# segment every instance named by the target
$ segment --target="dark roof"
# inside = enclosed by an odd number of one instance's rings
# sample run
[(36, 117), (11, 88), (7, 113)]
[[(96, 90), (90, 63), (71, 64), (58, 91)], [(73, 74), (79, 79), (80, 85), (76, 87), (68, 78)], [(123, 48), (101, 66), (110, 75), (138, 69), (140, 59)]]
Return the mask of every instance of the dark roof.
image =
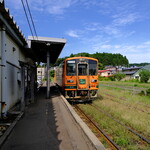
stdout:
[(132, 67), (130, 68), (123, 68), (122, 71), (126, 71), (137, 70), (141, 69), (141, 67)]
[(66, 42), (66, 39), (55, 38), (41, 37), (35, 37), (29, 36), (28, 39), (29, 48), (34, 52), (34, 60), (38, 62), (41, 62), (46, 63), (47, 61), (47, 51), (51, 52), (50, 53), (50, 63), (54, 64), (59, 56)]
[(149, 70), (150, 72), (150, 65), (147, 65), (142, 68), (140, 69), (144, 70), (142, 69)]
[(121, 73), (128, 75), (132, 75), (137, 71), (126, 71)]

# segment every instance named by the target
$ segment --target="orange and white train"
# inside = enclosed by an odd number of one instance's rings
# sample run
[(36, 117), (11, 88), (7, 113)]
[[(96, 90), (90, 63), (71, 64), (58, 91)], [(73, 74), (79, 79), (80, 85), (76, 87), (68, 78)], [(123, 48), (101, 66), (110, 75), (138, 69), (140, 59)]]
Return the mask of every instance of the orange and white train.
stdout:
[(60, 86), (66, 99), (73, 101), (86, 101), (90, 100), (90, 101), (95, 97), (97, 97), (98, 85), (98, 60), (94, 58), (88, 57), (71, 57), (73, 58), (68, 58), (64, 60), (64, 62), (60, 64), (57, 68), (55, 72), (55, 83)]

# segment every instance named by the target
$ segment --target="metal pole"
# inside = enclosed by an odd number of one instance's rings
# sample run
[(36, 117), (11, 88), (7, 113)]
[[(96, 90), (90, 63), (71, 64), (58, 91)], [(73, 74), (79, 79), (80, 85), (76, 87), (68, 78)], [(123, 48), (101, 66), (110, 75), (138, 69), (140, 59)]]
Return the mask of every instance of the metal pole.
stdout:
[(50, 53), (47, 49), (47, 98), (50, 98), (50, 75), (49, 71), (50, 61)]

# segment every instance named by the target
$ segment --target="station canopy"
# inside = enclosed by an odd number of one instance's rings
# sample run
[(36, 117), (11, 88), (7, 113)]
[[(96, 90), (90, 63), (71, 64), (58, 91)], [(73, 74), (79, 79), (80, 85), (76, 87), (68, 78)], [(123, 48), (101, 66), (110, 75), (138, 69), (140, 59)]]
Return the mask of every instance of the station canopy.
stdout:
[(32, 53), (34, 60), (34, 61), (39, 62), (46, 63), (47, 61), (47, 51), (49, 51), (50, 57), (50, 63), (53, 64), (55, 63), (61, 52), (66, 42), (66, 39), (56, 38), (41, 37), (37, 37), (29, 36), (28, 39), (28, 43), (29, 49), (32, 49)]

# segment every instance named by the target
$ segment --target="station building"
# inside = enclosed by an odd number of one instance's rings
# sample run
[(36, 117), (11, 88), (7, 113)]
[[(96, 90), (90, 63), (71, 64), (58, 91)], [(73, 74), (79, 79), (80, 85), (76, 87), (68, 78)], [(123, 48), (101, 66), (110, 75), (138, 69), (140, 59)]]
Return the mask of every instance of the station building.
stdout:
[[(50, 63), (51, 64), (55, 63), (65, 44), (67, 40), (63, 39), (43, 37), (30, 37), (26, 40), (22, 32), (10, 14), (9, 9), (5, 8), (4, 0), (0, 0), (0, 119), (7, 114), (12, 112), (16, 105), (20, 105), (20, 111), (23, 111), (26, 105), (35, 101), (36, 87), (37, 74), (37, 70), (36, 63), (42, 62), (47, 64), (47, 72), (49, 72)], [(49, 73), (47, 73), (47, 98), (49, 97), (50, 93), (49, 77)]]

